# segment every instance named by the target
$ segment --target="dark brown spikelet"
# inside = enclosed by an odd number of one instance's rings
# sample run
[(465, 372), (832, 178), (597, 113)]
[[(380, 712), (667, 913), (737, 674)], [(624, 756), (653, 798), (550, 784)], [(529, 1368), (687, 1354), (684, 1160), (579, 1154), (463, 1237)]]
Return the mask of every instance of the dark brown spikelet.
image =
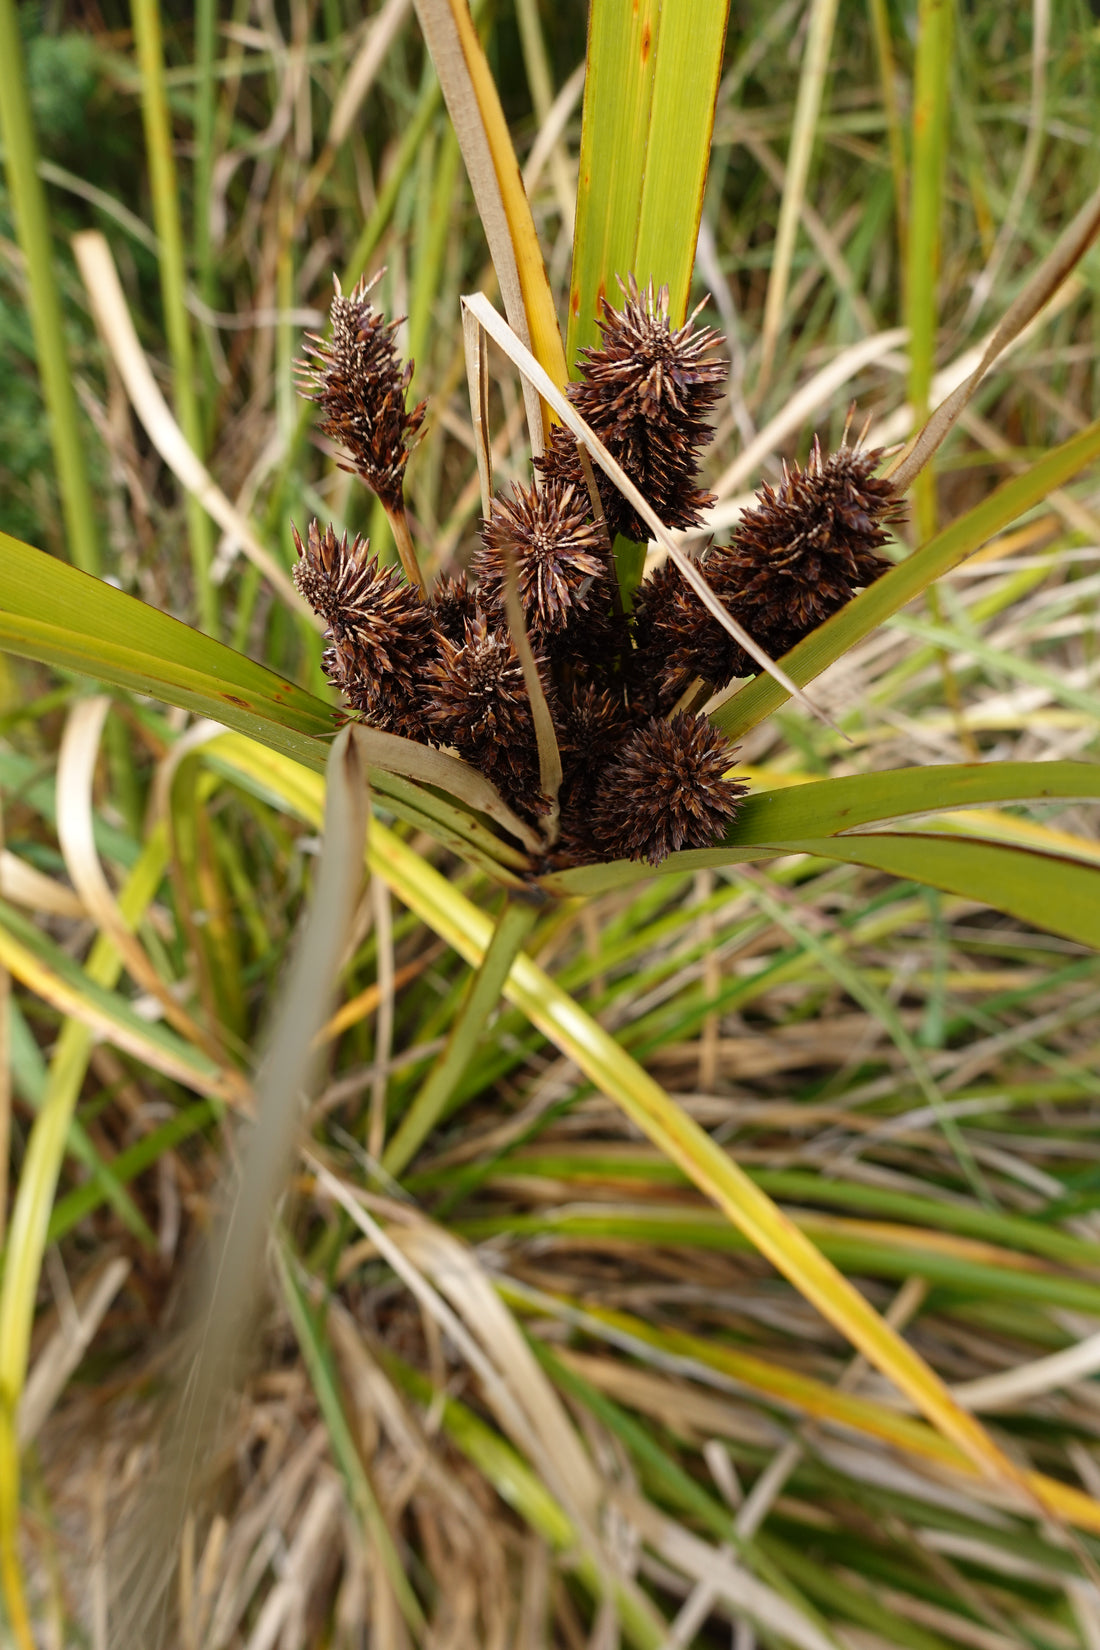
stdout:
[(461, 571), (456, 574), (444, 574), (439, 577), (432, 592), (431, 601), (431, 611), (437, 629), (452, 642), (458, 644), (464, 640), (466, 623), (476, 617), (477, 603), (475, 592), (468, 583), (465, 572)]
[(292, 572), (296, 586), (327, 626), (326, 637), (332, 644), (322, 657), (327, 676), (357, 710), (374, 725), (414, 738), (424, 737), (424, 726), (417, 704), (425, 667), (436, 658), (438, 646), (431, 615), (416, 591), (369, 553), (369, 542), (358, 537), (349, 545), (347, 533), (338, 538), (331, 524), (322, 532), (316, 520), (312, 521), (304, 545), (295, 527), (292, 531), (299, 558)]
[(777, 658), (851, 600), (856, 589), (871, 584), (893, 565), (876, 553), (889, 539), (888, 527), (900, 521), (904, 510), (889, 481), (872, 475), (882, 451), (844, 444), (825, 459), (816, 436), (807, 465), (787, 465), (778, 489), (765, 484), (757, 495), (760, 502), (741, 517), (729, 549), (713, 551), (706, 565), (707, 576), (750, 635)]
[(331, 307), (331, 340), (310, 334), (305, 348), (307, 359), (298, 362), (300, 387), (305, 395), (319, 403), (323, 411), (322, 430), (346, 449), (355, 470), (391, 511), (402, 506), (403, 475), (410, 448), (422, 424), (426, 402), (406, 410), (406, 396), (413, 369), (412, 363), (403, 366), (392, 339), (399, 321), (388, 322), (366, 299), (373, 282), (360, 281), (347, 297), (337, 288)]
[(637, 718), (625, 704), (621, 692), (601, 688), (590, 682), (577, 681), (568, 692), (560, 695), (555, 705), (554, 720), (565, 780), (594, 781), (608, 762), (628, 740), (637, 725)]
[(667, 722), (656, 717), (636, 731), (601, 777), (592, 814), (592, 837), (604, 857), (643, 860), (656, 867), (672, 852), (685, 848), (702, 848), (716, 844), (735, 815), (745, 785), (723, 776), (734, 760), (732, 745), (702, 717), (680, 713)]
[(523, 798), (530, 809), (540, 807), (538, 758), (532, 716), (520, 662), (507, 629), (496, 625), (478, 608), (473, 619), (466, 622), (462, 641), (455, 643), (443, 634), (438, 638), (439, 658), (427, 667), (425, 709), (433, 740), (452, 747), (495, 782), (509, 798)]
[(563, 864), (597, 860), (601, 857), (591, 835), (592, 804), (602, 773), (629, 739), (638, 724), (638, 718), (624, 702), (622, 689), (601, 688), (589, 680), (576, 680), (568, 691), (559, 694), (554, 706), (555, 729), (562, 762), (563, 776), (559, 798), (561, 810), (561, 832), (558, 848)]
[(519, 596), (530, 635), (539, 639), (564, 631), (582, 610), (606, 603), (607, 568), (597, 529), (586, 520), (591, 508), (586, 488), (551, 479), (540, 490), (514, 484), (510, 497), (494, 500), (490, 520), (482, 527), (483, 548), (473, 557), (480, 600), (495, 611), (503, 612), (503, 593), (507, 556), (514, 558)]
[[(728, 371), (724, 361), (703, 359), (722, 339), (715, 330), (695, 327), (693, 316), (681, 328), (671, 328), (667, 287), (654, 294), (652, 280), (642, 292), (630, 277), (621, 310), (605, 304), (600, 324), (601, 347), (581, 351), (581, 380), (568, 386), (569, 399), (599, 436), (667, 526), (684, 529), (696, 525), (713, 496), (696, 486), (699, 455), (713, 434), (706, 418), (720, 395)], [(611, 538), (620, 533), (633, 540), (646, 540), (649, 530), (600, 470), (596, 475)], [(572, 437), (554, 432), (543, 463), (543, 473), (580, 481), (580, 467)]]
[[(655, 684), (657, 705), (666, 711), (696, 676), (716, 688), (724, 687), (734, 677), (755, 672), (756, 664), (719, 620), (706, 608), (670, 559), (642, 584), (635, 598), (636, 636)], [(736, 592), (724, 575), (719, 552), (712, 551), (700, 562), (700, 571), (729, 610), (735, 611)]]
[[(709, 550), (700, 569), (727, 610), (774, 659), (781, 656), (892, 565), (877, 554), (903, 510), (889, 483), (871, 474), (882, 453), (845, 444), (825, 459), (816, 438), (806, 468), (789, 465), (777, 490), (765, 484), (758, 494), (758, 505), (741, 516), (731, 546)], [(668, 563), (643, 585), (634, 605), (639, 646), (654, 668), (660, 688), (659, 703), (665, 708), (696, 675), (720, 689), (735, 677), (755, 674), (760, 666), (704, 606), (672, 564)]]

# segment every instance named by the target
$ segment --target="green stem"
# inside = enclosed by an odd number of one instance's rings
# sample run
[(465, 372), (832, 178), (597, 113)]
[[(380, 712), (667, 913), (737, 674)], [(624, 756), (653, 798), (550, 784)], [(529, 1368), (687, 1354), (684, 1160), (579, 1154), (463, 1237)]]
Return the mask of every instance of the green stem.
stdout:
[[(164, 69), (161, 29), (157, 0), (132, 0), (131, 9), (142, 84), (142, 109), (156, 229), (160, 240), (159, 262), (165, 326), (173, 368), (176, 411), (185, 438), (201, 459), (205, 451), (198, 398), (195, 392), (191, 330), (185, 303), (185, 265), (177, 180)], [(188, 493), (186, 505), (193, 574), (197, 594), (201, 627), (211, 635), (218, 633), (217, 593), (209, 577), (213, 543), (211, 522), (198, 500)]]
[(456, 1017), (448, 1042), (420, 1089), (384, 1155), (383, 1166), (392, 1176), (399, 1177), (443, 1113), (466, 1071), (489, 1016), (498, 1005), (504, 982), (539, 913), (533, 901), (508, 901), (498, 919), (482, 963), (474, 975), (466, 999)]
[[(194, 44), (197, 79), (195, 111), (195, 156), (193, 178), (193, 231), (198, 293), (210, 308), (217, 307), (210, 227), (210, 203), (215, 148), (215, 68), (217, 11), (216, 0), (196, 0)], [(212, 360), (208, 348), (202, 358), (207, 395), (211, 398), (215, 385)]]
[[(928, 417), (936, 346), (940, 257), (940, 226), (949, 111), (949, 91), (955, 0), (920, 0), (913, 114), (912, 177), (907, 251), (906, 322), (910, 330), (909, 394), (915, 426), (919, 428)], [(934, 468), (929, 464), (917, 479), (914, 489), (916, 522), (921, 542), (931, 537), (936, 528)]]
[(27, 88), (28, 82), (14, 0), (0, 0), (0, 101), (0, 125), (6, 152), (6, 171), (20, 247), (26, 261), (28, 299), (36, 354), (48, 416), (69, 551), (73, 563), (84, 572), (99, 573), (100, 557), (94, 503), (85, 462), (85, 448), (64, 339), (64, 323), (53, 263), (53, 253), (45, 194), (37, 169), (38, 154)]

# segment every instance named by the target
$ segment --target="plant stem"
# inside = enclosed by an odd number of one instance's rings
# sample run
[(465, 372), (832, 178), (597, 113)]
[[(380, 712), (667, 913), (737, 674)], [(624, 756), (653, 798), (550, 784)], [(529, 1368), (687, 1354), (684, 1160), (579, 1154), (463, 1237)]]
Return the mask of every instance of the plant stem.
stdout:
[[(190, 324), (185, 305), (185, 266), (177, 180), (164, 70), (160, 16), (156, 0), (131, 0), (131, 10), (142, 84), (142, 108), (155, 222), (160, 242), (159, 264), (165, 327), (173, 368), (176, 412), (186, 440), (201, 459), (205, 449), (199, 404), (193, 380), (194, 365)], [(210, 519), (197, 499), (188, 493), (186, 507), (192, 564), (201, 628), (213, 636), (218, 630), (217, 592), (210, 579), (212, 536)]]
[(503, 984), (521, 947), (539, 913), (533, 901), (509, 900), (500, 914), (487, 949), (454, 1022), (446, 1045), (418, 1092), (383, 1157), (383, 1166), (392, 1176), (399, 1177), (444, 1112), (468, 1066), (489, 1016), (498, 1005)]
[(55, 274), (45, 193), (37, 170), (38, 154), (27, 87), (28, 82), (14, 0), (0, 0), (0, 125), (6, 152), (6, 170), (19, 244), (26, 261), (27, 295), (36, 353), (48, 417), (69, 552), (74, 565), (87, 573), (99, 573), (100, 557), (94, 502), (87, 474), (84, 440), (79, 425), (76, 401), (64, 339), (64, 323)]
[(393, 533), (404, 572), (411, 586), (423, 595), (424, 585), (412, 540), (407, 517), (403, 504), (396, 510), (384, 504), (384, 508)]

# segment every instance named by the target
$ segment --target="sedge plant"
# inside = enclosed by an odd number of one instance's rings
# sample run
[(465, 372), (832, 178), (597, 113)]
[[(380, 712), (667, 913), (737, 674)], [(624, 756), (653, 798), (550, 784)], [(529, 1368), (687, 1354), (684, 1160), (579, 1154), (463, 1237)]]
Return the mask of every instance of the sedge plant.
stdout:
[[(782, 374), (782, 326), (799, 217), (836, 253), (806, 198), (836, 6), (812, 3), (792, 119), (776, 265), (766, 277), (757, 383), (735, 386), (742, 447), (712, 489), (699, 473), (730, 376), (717, 331), (688, 310), (722, 84), (768, 36), (728, 47), (721, 3), (630, 6), (593, 0), (569, 273), (560, 314), (502, 107), (474, 20), (462, 0), (418, 0), (430, 60), (408, 90), (412, 121), (341, 275), (331, 310), (306, 326), (290, 319), (296, 225), (308, 221), (330, 173), (335, 199), (353, 178), (335, 141), (303, 177), (289, 167), (269, 238), (273, 291), (284, 296), (265, 358), (316, 402), (335, 465), (322, 493), (302, 474), (302, 499), (268, 462), (264, 521), (205, 468), (186, 341), (186, 283), (173, 203), (157, 198), (163, 301), (177, 383), (171, 406), (150, 376), (98, 232), (85, 232), (79, 255), (104, 343), (154, 451), (182, 483), (200, 630), (77, 567), (6, 537), (0, 558), (0, 643), (68, 681), (95, 679), (158, 759), (148, 824), (121, 846), (117, 811), (95, 799), (96, 760), (107, 700), (73, 700), (55, 786), (47, 800), (17, 749), (5, 754), (4, 789), (55, 820), (70, 887), (8, 867), (0, 960), (44, 1022), (62, 1027), (47, 1064), (21, 1008), (13, 1064), (33, 1110), (6, 1236), (0, 1307), (0, 1571), (13, 1642), (35, 1641), (19, 1543), (22, 1499), (34, 1493), (21, 1430), (37, 1302), (51, 1247), (103, 1210), (146, 1253), (154, 1234), (131, 1183), (189, 1138), (211, 1142), (226, 1115), (242, 1121), (243, 1186), (264, 1137), (291, 1143), (269, 1172), (247, 1245), (229, 1218), (219, 1276), (249, 1278), (267, 1243), (282, 1306), (282, 1371), (302, 1371), (337, 1479), (313, 1479), (308, 1513), (286, 1518), (298, 1618), (283, 1594), (245, 1625), (201, 1499), (212, 1432), (190, 1432), (191, 1468), (166, 1481), (174, 1502), (151, 1587), (103, 1609), (129, 1643), (154, 1634), (168, 1598), (181, 1635), (311, 1631), (325, 1545), (346, 1513), (370, 1556), (342, 1579), (323, 1630), (352, 1641), (366, 1607), (401, 1642), (427, 1643), (437, 1622), (462, 1618), (440, 1582), (471, 1561), (451, 1532), (465, 1518), (485, 1556), (464, 1631), (507, 1643), (509, 1580), (485, 1555), (502, 1553), (486, 1483), (527, 1530), (520, 1569), (542, 1615), (656, 1647), (728, 1614), (780, 1643), (834, 1644), (845, 1623), (895, 1643), (1088, 1642), (1092, 1537), (1100, 1531), (1088, 1468), (1078, 1487), (1044, 1439), (1038, 1467), (901, 1332), (935, 1290), (970, 1289), (990, 1334), (1054, 1357), (1099, 1308), (1091, 1232), (1071, 1219), (1028, 1222), (1029, 1204), (998, 1197), (1011, 1142), (967, 1142), (957, 1105), (992, 1106), (978, 1067), (946, 1093), (946, 983), (960, 972), (936, 952), (925, 1022), (915, 1029), (859, 948), (889, 947), (926, 912), (935, 933), (976, 902), (1065, 949), (1069, 996), (1018, 1043), (1043, 1070), (1041, 1094), (1012, 1070), (1007, 1106), (1093, 1096), (1086, 1063), (1061, 1052), (1066, 1026), (1087, 1023), (1100, 868), (1082, 831), (1058, 831), (1001, 804), (1085, 804), (1100, 794), (1086, 739), (1039, 759), (860, 765), (853, 717), (812, 686), (893, 622), (919, 646), (896, 666), (934, 671), (956, 730), (966, 718), (953, 684), (943, 607), (909, 609), (939, 582), (1056, 509), (1090, 527), (1089, 507), (1067, 492), (1100, 456), (1100, 426), (1085, 420), (940, 523), (933, 466), (960, 427), (980, 431), (983, 389), (1005, 353), (1070, 295), (1100, 221), (1091, 198), (1024, 270), (1011, 302), (942, 393), (935, 391), (937, 236), (945, 212), (947, 7), (919, 7), (910, 198), (896, 215), (905, 239), (906, 292), (886, 353), (908, 342), (910, 408), (861, 441), (848, 383), (827, 365), (755, 432), (754, 416)], [(762, 1167), (708, 1121), (706, 1091), (721, 1092), (721, 1020), (769, 992), (842, 993), (884, 1031), (890, 1079), (846, 1091), (911, 1152), (922, 1127), (942, 1130), (944, 1158), (917, 1180), (909, 1162), (824, 1189), (801, 1160)], [(425, 246), (407, 307), (440, 323), (445, 245), (430, 232), (456, 138), (483, 226), (500, 300), (453, 289), (451, 385), (466, 378), (476, 468), (448, 521), (431, 389), (394, 342), (397, 318), (371, 301), (378, 237), (406, 183)], [(537, 1262), (557, 1244), (561, 1253), (690, 1257), (670, 1268), (687, 1300), (693, 1274), (769, 1264), (792, 1287), (790, 1324), (834, 1337), (866, 1362), (838, 1379), (761, 1352), (751, 1317), (720, 1333), (602, 1296), (589, 1261), (559, 1275)], [(290, 944), (296, 898), (275, 924), (256, 908), (286, 878), (289, 832), (356, 816), (369, 788), (363, 895), (352, 828), (327, 830), (315, 925), (345, 925), (321, 990), (279, 998), (271, 1047), (304, 1053), (294, 1085), (254, 1064), (245, 982)], [(85, 1084), (98, 1081), (104, 1104), (133, 1068), (165, 1085), (167, 1115), (115, 1154), (81, 1113)], [(217, 640), (219, 587), (208, 554), (212, 517), (248, 560), (236, 587), (235, 635), (266, 634), (277, 669)], [(420, 1572), (394, 1482), (427, 1437), (443, 1438)], [(453, 1119), (550, 1049), (566, 1073), (556, 1098), (550, 1068), (507, 1123), (481, 1108), (468, 1150)], [(840, 426), (722, 517), (740, 479), (840, 402)], [(148, 8), (135, 17), (148, 143), (163, 148), (165, 77)], [(855, 877), (882, 879), (869, 908), (826, 937), (798, 893), (811, 878), (841, 910)], [(871, 1536), (855, 1577), (842, 1569), (842, 1513), (856, 1484), (894, 1545)], [(8, 90), (4, 131), (14, 197), (34, 199), (26, 104)], [(240, 1367), (227, 1349), (251, 1319), (230, 1313), (218, 1361), (183, 1386), (229, 1401)], [(981, 1567), (1019, 1548), (1031, 1588), (1018, 1622)], [(85, 962), (23, 915), (92, 916), (99, 936)], [(854, 771), (758, 765), (770, 728)], [(404, 23), (391, 0), (361, 40), (349, 100)], [(654, 1057), (699, 1033), (698, 1093), (657, 1080)], [(299, 463), (314, 411), (289, 397), (277, 409), (278, 453)], [(349, 1075), (323, 1088), (304, 1050), (349, 1036)], [(212, 188), (209, 41), (199, 71), (204, 200)], [(532, 6), (520, 7), (531, 84), (546, 84), (545, 42)], [(367, 1321), (357, 1297), (361, 1267), (403, 1291)], [(1035, 689), (1052, 673), (999, 651), (987, 662)], [(1088, 719), (1089, 676), (1057, 683), (1057, 703)], [(479, 501), (484, 523), (467, 573), (452, 553)], [(853, 1128), (852, 1112), (815, 1093), (822, 1128)], [(578, 1144), (569, 1110), (612, 1109)], [(904, 1465), (874, 1483), (868, 1439)], [(1072, 1450), (1087, 1452), (1088, 1421), (1060, 1414)], [(75, 471), (70, 423), (61, 420), (59, 480)], [(457, 1396), (439, 1380), (459, 1356), (470, 1384)], [(279, 1445), (273, 1483), (308, 1469)], [(412, 1015), (408, 1071), (393, 1062), (405, 1015)], [(874, 12), (880, 63), (889, 66), (889, 18)], [(273, 1169), (298, 1198), (277, 1220)], [(722, 975), (772, 936), (768, 962)], [(673, 896), (689, 897), (690, 922), (662, 916)], [(350, 1129), (335, 1121), (347, 1100), (367, 1097)], [(826, 1508), (811, 1551), (807, 1497)], [(59, 1194), (67, 1153), (86, 1178)], [(606, 931), (588, 957), (567, 936)], [(347, 983), (331, 1018), (324, 1001), (337, 976)], [(378, 500), (357, 506), (348, 468)], [(986, 1001), (970, 1029), (996, 1036)], [(233, 91), (221, 104), (221, 129), (237, 119)], [(100, 857), (126, 866), (117, 893)]]

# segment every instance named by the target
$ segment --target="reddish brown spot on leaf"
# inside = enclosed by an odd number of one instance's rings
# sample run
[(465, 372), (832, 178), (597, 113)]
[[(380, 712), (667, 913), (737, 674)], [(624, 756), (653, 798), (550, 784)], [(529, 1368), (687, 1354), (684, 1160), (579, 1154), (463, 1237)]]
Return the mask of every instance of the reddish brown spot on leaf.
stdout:
[(245, 711), (251, 711), (252, 707), (248, 701), (229, 694), (222, 695), (226, 701)]
[(651, 29), (648, 21), (643, 29), (641, 40), (641, 55), (643, 66), (648, 60), (651, 47)]

